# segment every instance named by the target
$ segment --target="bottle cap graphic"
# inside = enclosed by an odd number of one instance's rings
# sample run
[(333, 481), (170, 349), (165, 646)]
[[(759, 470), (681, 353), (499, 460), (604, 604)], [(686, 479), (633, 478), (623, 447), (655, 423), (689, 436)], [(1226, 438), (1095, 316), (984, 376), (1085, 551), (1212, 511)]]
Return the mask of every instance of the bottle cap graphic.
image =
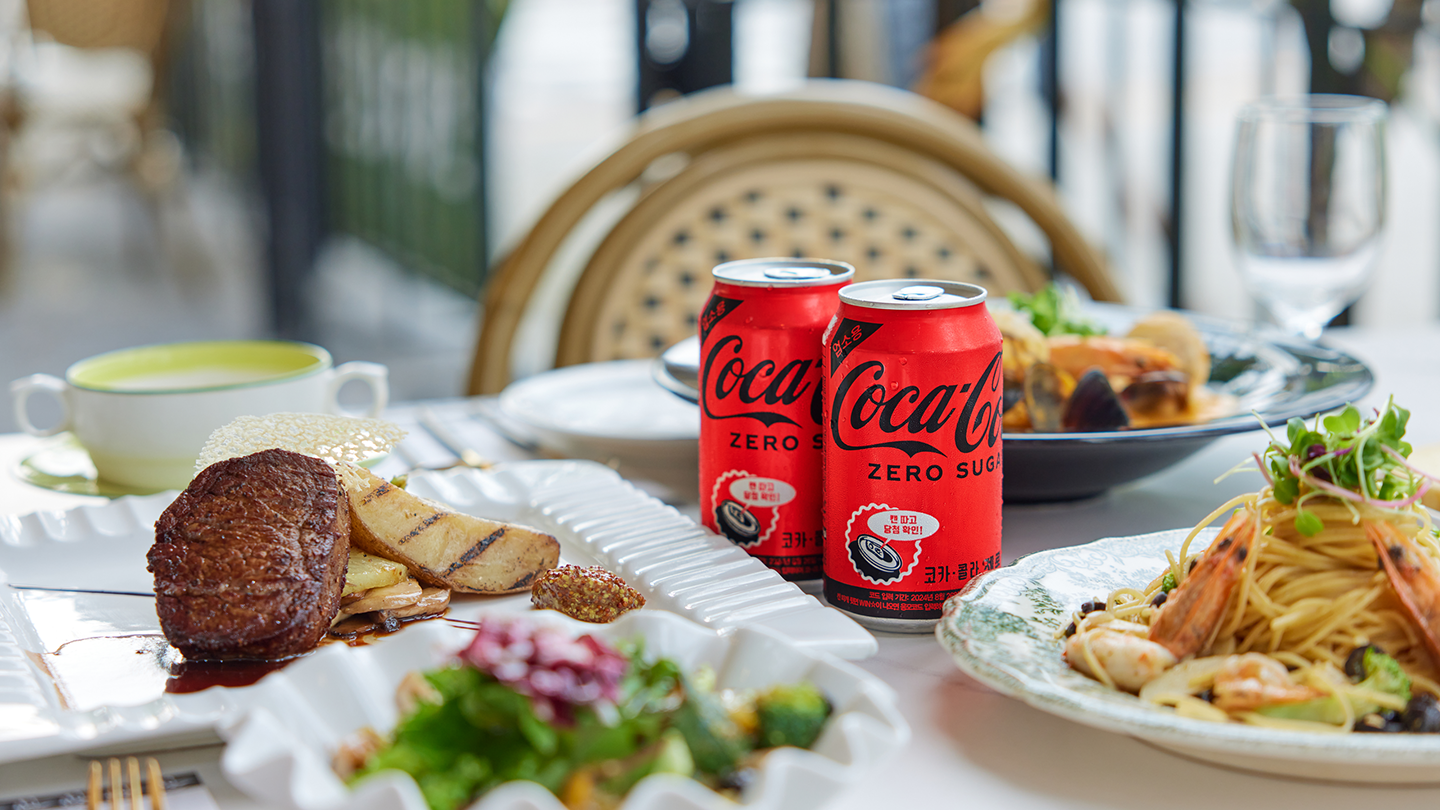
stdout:
[(716, 522), (722, 533), (738, 545), (749, 546), (758, 542), (761, 528), (758, 518), (742, 503), (733, 499), (725, 499), (716, 508)]
[(900, 554), (881, 539), (869, 534), (862, 534), (849, 544), (849, 555), (858, 572), (874, 580), (886, 582), (899, 578), (900, 572), (903, 562)]

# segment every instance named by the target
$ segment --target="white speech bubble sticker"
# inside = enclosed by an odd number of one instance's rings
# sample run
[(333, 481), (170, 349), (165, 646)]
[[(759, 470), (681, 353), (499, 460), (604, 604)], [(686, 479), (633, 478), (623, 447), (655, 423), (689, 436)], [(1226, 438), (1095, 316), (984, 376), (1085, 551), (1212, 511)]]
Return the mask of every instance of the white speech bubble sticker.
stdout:
[(776, 479), (756, 477), (745, 477), (731, 483), (729, 489), (731, 497), (749, 507), (777, 507), (792, 501), (796, 495), (796, 489), (786, 482)]
[(867, 526), (875, 536), (888, 540), (916, 540), (931, 536), (939, 530), (940, 524), (937, 518), (921, 512), (901, 510), (890, 510), (880, 512), (870, 516), (867, 521)]

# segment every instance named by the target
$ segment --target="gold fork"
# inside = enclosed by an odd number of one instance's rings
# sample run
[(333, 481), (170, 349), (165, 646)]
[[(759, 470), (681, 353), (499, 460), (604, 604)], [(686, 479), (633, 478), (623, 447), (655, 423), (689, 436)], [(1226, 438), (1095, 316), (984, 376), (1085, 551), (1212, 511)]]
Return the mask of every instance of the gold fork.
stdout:
[[(165, 810), (165, 788), (158, 761), (151, 756), (145, 759), (146, 774), (145, 785), (146, 793), (142, 794), (140, 762), (136, 757), (126, 757), (124, 764), (124, 775), (128, 779), (122, 779), (122, 764), (120, 759), (112, 757), (108, 761), (109, 786), (110, 800), (108, 805), (111, 810), (121, 810), (127, 806), (132, 810), (143, 810), (142, 795), (148, 795), (152, 810)], [(99, 760), (92, 760), (90, 764), (87, 791), (87, 810), (99, 810), (104, 799), (105, 769)], [(127, 793), (129, 797), (129, 805), (121, 804)]]

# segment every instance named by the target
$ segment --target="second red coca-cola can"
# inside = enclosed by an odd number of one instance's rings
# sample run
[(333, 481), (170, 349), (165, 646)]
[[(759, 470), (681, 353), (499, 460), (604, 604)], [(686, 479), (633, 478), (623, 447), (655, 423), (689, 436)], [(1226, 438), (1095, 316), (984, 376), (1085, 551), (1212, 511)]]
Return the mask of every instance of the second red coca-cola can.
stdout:
[(758, 259), (724, 263), (714, 268), (715, 286), (699, 318), (700, 487), (702, 523), (725, 536), (789, 580), (818, 580), (822, 571), (821, 468), (822, 426), (821, 335), (839, 304), (838, 290), (853, 278), (854, 268), (839, 262), (803, 259)]
[(895, 631), (926, 631), (939, 619), (944, 601), (979, 574), (1000, 565), (1002, 397), (1001, 335), (983, 304), (987, 292), (976, 285), (945, 281), (885, 280), (851, 284), (840, 291), (840, 306), (824, 335), (825, 358), (824, 447), (824, 594), (828, 601), (870, 627)]

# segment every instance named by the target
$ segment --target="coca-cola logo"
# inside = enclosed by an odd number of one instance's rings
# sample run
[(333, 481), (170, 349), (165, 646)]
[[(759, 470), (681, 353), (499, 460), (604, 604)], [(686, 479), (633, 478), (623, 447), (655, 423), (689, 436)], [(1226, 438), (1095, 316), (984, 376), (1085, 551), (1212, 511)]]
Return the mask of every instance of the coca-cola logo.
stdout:
[[(833, 388), (829, 428), (833, 443), (842, 450), (894, 448), (912, 457), (922, 453), (947, 454), (937, 443), (936, 433), (949, 432), (954, 447), (961, 454), (968, 454), (984, 444), (993, 448), (1000, 438), (1002, 427), (999, 403), (1002, 392), (1001, 355), (998, 351), (978, 378), (969, 383), (939, 384), (924, 393), (915, 385), (890, 388), (885, 378), (886, 364), (879, 360), (867, 360), (848, 370)], [(961, 396), (967, 396), (959, 410), (951, 406)], [(883, 436), (897, 438), (871, 442), (877, 432)]]
[(781, 406), (788, 409), (809, 395), (812, 422), (821, 425), (823, 404), (821, 389), (811, 372), (818, 366), (818, 359), (792, 359), (781, 364), (767, 358), (752, 362), (743, 354), (744, 340), (740, 335), (725, 335), (709, 347), (702, 365), (701, 400), (705, 415), (712, 419), (748, 418), (758, 421), (768, 427), (781, 423), (800, 426), (790, 415), (767, 407)]

